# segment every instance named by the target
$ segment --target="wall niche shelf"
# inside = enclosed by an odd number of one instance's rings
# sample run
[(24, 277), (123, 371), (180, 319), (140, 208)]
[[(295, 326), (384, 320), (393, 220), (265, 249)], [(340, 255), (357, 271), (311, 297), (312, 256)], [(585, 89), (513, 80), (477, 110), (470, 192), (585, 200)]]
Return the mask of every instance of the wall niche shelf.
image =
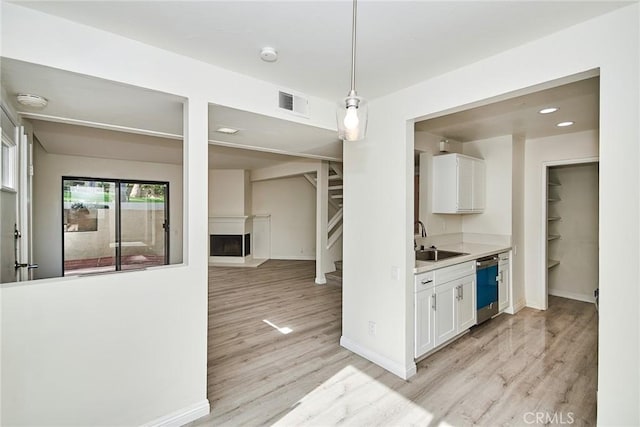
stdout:
[(559, 216), (550, 216), (546, 219), (549, 221), (556, 221), (561, 220), (561, 217)]
[(552, 259), (548, 259), (547, 262), (547, 268), (550, 269), (551, 269), (559, 265), (560, 263), (560, 261)]
[(559, 235), (550, 234), (549, 236), (548, 234), (547, 240), (549, 241), (556, 240), (561, 238), (561, 236)]

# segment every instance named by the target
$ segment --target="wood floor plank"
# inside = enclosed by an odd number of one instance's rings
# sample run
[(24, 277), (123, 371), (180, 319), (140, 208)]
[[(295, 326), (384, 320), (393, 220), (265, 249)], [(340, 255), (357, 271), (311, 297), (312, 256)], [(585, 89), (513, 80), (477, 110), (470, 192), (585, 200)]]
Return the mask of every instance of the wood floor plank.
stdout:
[(270, 261), (257, 268), (210, 267), (209, 273), (208, 397), (213, 411), (192, 426), (327, 426), (338, 425), (361, 426), (438, 426), (441, 422), (454, 426), (479, 425), (525, 425), (525, 413), (541, 411), (573, 416), (577, 425), (591, 425), (596, 423), (597, 353), (597, 314), (593, 305), (549, 296), (549, 309), (544, 312), (526, 308), (514, 316), (504, 314), (472, 330), (465, 336), (419, 363), (417, 374), (406, 382), (374, 364), (340, 347), (342, 288), (337, 284), (314, 285), (315, 265), (313, 261)]

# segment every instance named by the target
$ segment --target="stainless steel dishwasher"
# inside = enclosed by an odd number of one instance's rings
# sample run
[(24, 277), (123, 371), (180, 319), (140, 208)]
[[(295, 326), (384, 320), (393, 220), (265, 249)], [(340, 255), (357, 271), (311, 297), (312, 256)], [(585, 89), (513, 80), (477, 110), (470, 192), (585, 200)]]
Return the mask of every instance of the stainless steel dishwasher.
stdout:
[(477, 324), (483, 323), (498, 313), (498, 281), (497, 283), (499, 257), (494, 255), (478, 259), (476, 264), (477, 308)]

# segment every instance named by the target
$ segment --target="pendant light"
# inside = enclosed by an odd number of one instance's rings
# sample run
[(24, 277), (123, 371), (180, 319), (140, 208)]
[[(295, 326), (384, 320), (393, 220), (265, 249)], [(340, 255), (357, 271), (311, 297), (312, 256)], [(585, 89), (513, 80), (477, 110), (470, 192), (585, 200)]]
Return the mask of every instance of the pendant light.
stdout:
[(338, 104), (337, 117), (338, 137), (344, 141), (358, 141), (364, 139), (366, 132), (367, 123), (368, 103), (364, 98), (358, 96), (355, 87), (356, 40), (356, 28), (357, 0), (353, 0), (352, 37), (351, 88), (347, 96), (342, 102)]

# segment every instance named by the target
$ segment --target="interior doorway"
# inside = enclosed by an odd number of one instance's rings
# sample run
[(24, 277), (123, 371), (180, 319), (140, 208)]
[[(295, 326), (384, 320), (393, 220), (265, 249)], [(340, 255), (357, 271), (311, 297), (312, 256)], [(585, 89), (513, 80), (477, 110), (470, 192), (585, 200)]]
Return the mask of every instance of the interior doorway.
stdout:
[(599, 257), (598, 248), (599, 226), (599, 164), (597, 159), (581, 159), (583, 160), (551, 162), (544, 165), (544, 184), (545, 192), (544, 215), (546, 243), (543, 247), (545, 252), (543, 259), (547, 260), (543, 276), (545, 284), (545, 306), (548, 307), (550, 295), (587, 302), (595, 302), (598, 287)]

